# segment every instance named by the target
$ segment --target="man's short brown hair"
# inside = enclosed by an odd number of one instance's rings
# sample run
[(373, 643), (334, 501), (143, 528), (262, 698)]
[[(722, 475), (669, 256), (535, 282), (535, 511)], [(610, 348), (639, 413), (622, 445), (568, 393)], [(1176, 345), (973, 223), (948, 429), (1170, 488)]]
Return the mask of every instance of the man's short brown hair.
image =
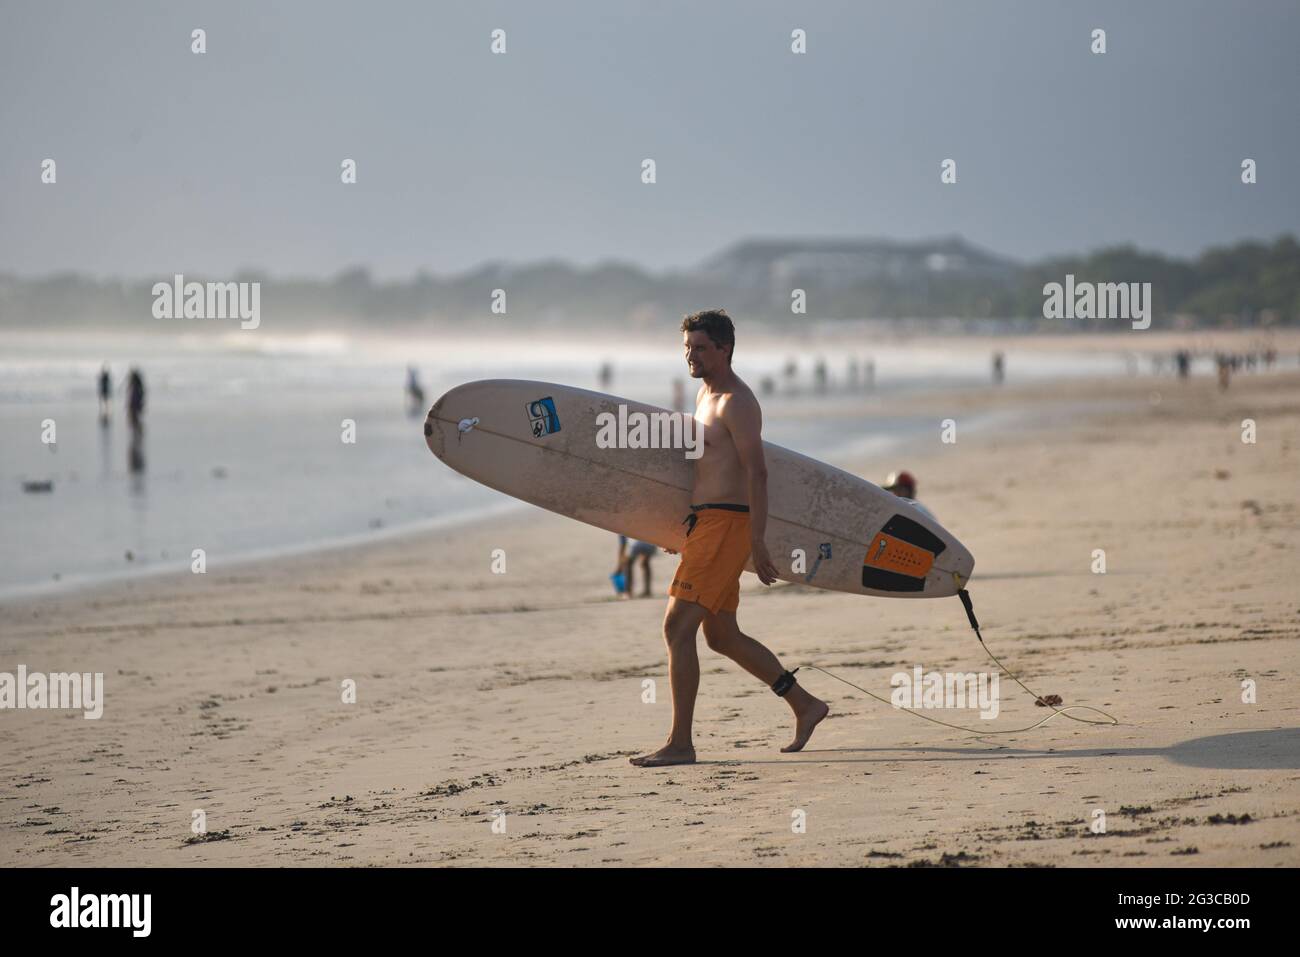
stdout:
[(714, 309), (699, 312), (685, 316), (681, 325), (681, 332), (704, 331), (716, 347), (730, 347), (728, 358), (729, 365), (734, 354), (735, 335), (733, 322), (724, 309)]

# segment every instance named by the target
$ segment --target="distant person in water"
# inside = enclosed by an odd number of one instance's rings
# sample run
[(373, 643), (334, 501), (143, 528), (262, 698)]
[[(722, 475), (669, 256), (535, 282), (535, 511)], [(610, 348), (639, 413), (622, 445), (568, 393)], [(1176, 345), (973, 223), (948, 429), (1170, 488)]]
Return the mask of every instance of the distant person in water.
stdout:
[(126, 398), (129, 424), (133, 431), (139, 432), (142, 427), (142, 418), (145, 406), (145, 388), (142, 376), (137, 368), (132, 368), (129, 373), (126, 385)]
[(642, 569), (643, 581), (641, 597), (651, 597), (651, 577), (650, 560), (655, 554), (657, 550), (656, 546), (639, 540), (633, 540), (624, 535), (619, 535), (619, 548), (615, 574), (623, 574), (623, 586), (620, 598), (631, 598), (634, 591), (633, 566), (638, 563)]
[(1005, 378), (1005, 363), (1004, 354), (1000, 351), (994, 353), (992, 359), (992, 377), (995, 385), (999, 385), (1003, 383)]
[(414, 366), (408, 366), (408, 371), (406, 389), (409, 401), (409, 407), (411, 414), (424, 413), (425, 393), (419, 381), (418, 372)]
[(99, 416), (101, 423), (107, 424), (110, 418), (112, 386), (110, 371), (107, 362), (102, 367), (98, 377)]
[(932, 512), (916, 500), (917, 483), (915, 478), (909, 471), (901, 470), (890, 473), (882, 487), (886, 490), (907, 501), (931, 519), (936, 519)]

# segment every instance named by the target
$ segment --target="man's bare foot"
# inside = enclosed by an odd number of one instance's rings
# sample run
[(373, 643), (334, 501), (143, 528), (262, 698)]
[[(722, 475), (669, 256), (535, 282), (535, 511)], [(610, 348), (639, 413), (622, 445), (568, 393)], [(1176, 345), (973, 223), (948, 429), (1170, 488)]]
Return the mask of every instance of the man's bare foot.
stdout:
[(787, 746), (781, 749), (782, 753), (787, 753), (800, 751), (808, 741), (817, 725), (829, 714), (829, 706), (824, 702), (814, 698), (814, 703), (797, 716), (796, 734), (794, 740)]
[(654, 753), (631, 758), (629, 763), (641, 767), (654, 767), (696, 763), (696, 755), (693, 746), (677, 747), (667, 745)]

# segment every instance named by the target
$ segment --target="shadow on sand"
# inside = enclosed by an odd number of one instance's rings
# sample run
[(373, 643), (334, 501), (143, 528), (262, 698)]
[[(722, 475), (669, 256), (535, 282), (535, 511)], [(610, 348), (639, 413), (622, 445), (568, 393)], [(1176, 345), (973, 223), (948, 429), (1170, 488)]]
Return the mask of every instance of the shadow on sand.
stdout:
[[(1075, 759), (1105, 757), (1161, 757), (1185, 766), (1215, 769), (1300, 770), (1300, 727), (1269, 730), (1231, 732), (1188, 740), (1166, 748), (1082, 748), (1058, 747), (1051, 749), (1018, 748), (990, 744), (982, 748), (913, 746), (893, 748), (833, 749), (807, 749), (802, 753), (814, 759), (837, 755), (860, 754), (862, 758), (843, 760), (855, 762), (887, 763), (900, 761), (961, 761), (1020, 758)], [(764, 761), (742, 761), (721, 763), (779, 763)], [(832, 764), (842, 759), (833, 758)]]

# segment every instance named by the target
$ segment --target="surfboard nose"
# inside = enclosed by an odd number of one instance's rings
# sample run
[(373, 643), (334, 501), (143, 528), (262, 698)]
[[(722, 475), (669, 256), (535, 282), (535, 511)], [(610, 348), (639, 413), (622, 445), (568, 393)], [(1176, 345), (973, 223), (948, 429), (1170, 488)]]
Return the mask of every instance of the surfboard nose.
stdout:
[(444, 440), (438, 413), (442, 400), (440, 399), (430, 410), (427, 414), (424, 423), (424, 434), (427, 446), (432, 453), (439, 458), (443, 458)]
[(483, 384), (478, 382), (470, 382), (452, 388), (437, 399), (428, 412), (424, 424), (424, 434), (428, 448), (438, 459), (443, 459), (446, 449), (446, 433), (449, 418), (453, 420), (451, 424), (454, 425), (459, 406), (464, 406), (468, 403), (459, 400), (468, 393), (472, 394), (472, 390)]

